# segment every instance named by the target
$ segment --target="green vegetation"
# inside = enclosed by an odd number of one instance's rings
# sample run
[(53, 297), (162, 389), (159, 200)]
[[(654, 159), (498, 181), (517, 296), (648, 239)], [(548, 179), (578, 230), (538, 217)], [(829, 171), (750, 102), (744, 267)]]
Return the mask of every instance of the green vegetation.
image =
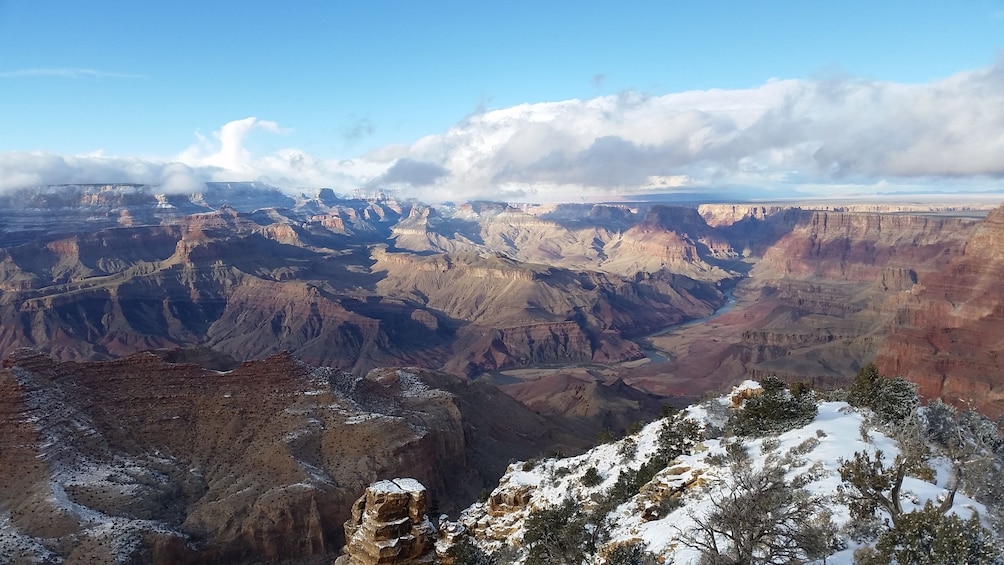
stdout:
[(865, 565), (915, 564), (920, 565), (940, 565), (952, 563), (988, 565), (1003, 563), (1001, 553), (994, 541), (991, 533), (983, 527), (975, 513), (968, 521), (953, 515), (945, 515), (941, 509), (928, 503), (923, 509), (903, 515), (893, 527), (880, 535), (874, 548), (865, 548), (855, 553), (856, 562)]
[(920, 403), (915, 385), (900, 376), (890, 379), (880, 375), (874, 363), (870, 363), (859, 371), (848, 393), (848, 403), (853, 406), (866, 407), (872, 410), (881, 423), (896, 425), (903, 422), (908, 418), (915, 414)]
[(699, 424), (693, 420), (685, 417), (679, 412), (670, 417), (663, 419), (657, 439), (657, 452), (636, 470), (630, 468), (621, 471), (615, 484), (606, 494), (603, 506), (606, 510), (610, 510), (631, 498), (660, 471), (664, 469), (674, 460), (682, 455), (692, 453), (694, 446), (703, 438)]
[[(834, 472), (807, 457), (828, 437), (822, 429), (783, 451), (778, 434), (810, 423), (818, 413), (817, 394), (803, 383), (789, 387), (775, 377), (764, 379), (761, 393), (745, 400), (744, 406), (726, 416), (727, 407), (713, 402), (715, 421), (724, 421), (732, 439), (722, 440), (723, 452), (707, 457), (707, 463), (728, 468), (727, 477), (707, 493), (711, 509), (690, 513), (694, 525), (679, 533), (682, 544), (699, 551), (702, 565), (807, 563), (823, 559), (852, 540), (862, 546), (855, 553), (855, 562), (863, 565), (961, 563), (1004, 565), (1004, 557), (998, 542), (1004, 534), (1004, 480), (1004, 441), (998, 424), (971, 410), (960, 411), (936, 399), (922, 409), (915, 385), (900, 377), (886, 378), (871, 364), (859, 371), (849, 391), (830, 394), (834, 398), (846, 398), (864, 414), (860, 439), (870, 444), (875, 429), (898, 442), (898, 454), (891, 459), (875, 448), (859, 451), (839, 465), (841, 484), (835, 496), (816, 496), (804, 488)], [(527, 564), (577, 564), (597, 559), (613, 565), (652, 565), (660, 560), (639, 541), (622, 542), (597, 553), (608, 535), (607, 514), (639, 493), (640, 489), (681, 455), (690, 454), (709, 433), (701, 424), (671, 410), (659, 425), (654, 454), (638, 466), (624, 466), (610, 489), (590, 495), (596, 506), (588, 513), (570, 498), (552, 507), (532, 512), (525, 522), (523, 545)], [(903, 487), (907, 476), (934, 482), (937, 468), (944, 469), (950, 466), (945, 495), (918, 508), (917, 496)], [(457, 564), (496, 565), (499, 557), (457, 544)], [(986, 513), (963, 518), (953, 512), (957, 491), (985, 504)], [(645, 503), (645, 520), (660, 519), (684, 503), (683, 496), (667, 497), (661, 509), (656, 500)], [(838, 531), (826, 509), (835, 499), (848, 507), (852, 518)], [(590, 465), (578, 481), (584, 487), (599, 487), (607, 472)], [(628, 436), (616, 450), (621, 462), (634, 461), (639, 441)], [(758, 436), (763, 465), (754, 465), (743, 441)], [(554, 474), (564, 476), (575, 471), (560, 467)]]
[(593, 487), (599, 485), (603, 480), (596, 467), (588, 467), (580, 481), (583, 486), (588, 487)]
[(736, 411), (729, 420), (725, 428), (736, 435), (758, 437), (778, 434), (808, 424), (817, 414), (818, 408), (811, 390), (804, 386), (797, 387), (797, 395), (788, 390), (784, 382), (775, 377), (767, 377), (761, 383), (762, 393), (746, 400), (741, 410)]
[(644, 544), (637, 542), (627, 542), (618, 545), (609, 552), (605, 561), (606, 565), (658, 565), (659, 561), (655, 555), (646, 550)]
[(447, 554), (454, 559), (454, 565), (501, 565), (499, 562), (476, 545), (470, 538), (465, 536), (447, 550)]
[(528, 551), (526, 561), (527, 565), (579, 565), (587, 555), (592, 555), (603, 540), (607, 530), (603, 516), (583, 512), (576, 501), (567, 497), (558, 505), (532, 512), (525, 522), (523, 542)]
[(731, 473), (728, 485), (710, 496), (712, 509), (703, 514), (692, 514), (696, 527), (681, 534), (683, 544), (700, 551), (702, 564), (771, 564), (804, 563), (825, 557), (833, 552), (836, 530), (828, 514), (823, 510), (826, 500), (795, 487), (784, 478), (788, 469), (774, 461), (759, 469), (752, 467), (748, 454), (736, 443), (730, 443), (726, 455)]

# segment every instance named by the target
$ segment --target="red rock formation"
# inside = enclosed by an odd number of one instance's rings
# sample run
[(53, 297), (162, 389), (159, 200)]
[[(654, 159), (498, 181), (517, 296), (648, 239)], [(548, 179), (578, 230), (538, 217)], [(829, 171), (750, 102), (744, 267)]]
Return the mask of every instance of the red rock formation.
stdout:
[(434, 546), (436, 532), (427, 515), (428, 502), (425, 486), (413, 479), (390, 479), (371, 484), (353, 506), (351, 518), (345, 522), (346, 555), (336, 560), (336, 565), (417, 565), (438, 563)]
[(1004, 206), (990, 213), (966, 245), (964, 253), (954, 258), (940, 271), (921, 276), (915, 288), (901, 302), (891, 334), (882, 343), (876, 363), (885, 375), (901, 375), (919, 384), (921, 394), (928, 398), (939, 397), (959, 405), (974, 407), (994, 417), (1004, 414)]
[(974, 219), (917, 215), (809, 211), (790, 209), (772, 211), (759, 209), (734, 213), (742, 217), (727, 228), (736, 248), (745, 248), (751, 257), (761, 254), (735, 292), (738, 302), (729, 313), (707, 323), (649, 338), (674, 361), (667, 364), (638, 367), (624, 372), (624, 379), (634, 386), (660, 394), (692, 394), (772, 374), (793, 380), (805, 380), (828, 385), (845, 383), (862, 365), (873, 360), (882, 339), (896, 328), (916, 292), (961, 254), (980, 222)]
[[(60, 539), (69, 545), (72, 534), (96, 547), (144, 537), (161, 541), (136, 542), (132, 555), (147, 555), (151, 562), (260, 559), (277, 560), (329, 554), (339, 548), (340, 528), (359, 489), (374, 478), (408, 470), (446, 496), (453, 481), (478, 483), (467, 463), (462, 417), (452, 395), (429, 388), (414, 374), (401, 372), (392, 382), (380, 373), (353, 385), (355, 400), (350, 400), (331, 385), (335, 373), (311, 369), (282, 354), (223, 374), (189, 365), (171, 365), (149, 354), (98, 364), (54, 363), (39, 354), (21, 352), (6, 359), (0, 375), (0, 420), (0, 470), (9, 478), (0, 485), (0, 504), (12, 510), (10, 528), (31, 540)], [(101, 555), (61, 545), (48, 548), (57, 554)], [(194, 539), (204, 548), (179, 557), (177, 550)], [(382, 413), (363, 409), (365, 405), (384, 406)]]
[[(0, 353), (29, 345), (65, 360), (111, 358), (154, 348), (209, 346), (241, 359), (257, 359), (287, 349), (307, 362), (349, 369), (361, 375), (375, 366), (404, 364), (447, 368), (466, 374), (472, 370), (524, 364), (590, 361), (617, 362), (640, 357), (639, 349), (628, 339), (664, 325), (706, 313), (723, 298), (709, 285), (668, 273), (627, 277), (526, 263), (503, 254), (489, 252), (454, 232), (433, 235), (467, 251), (437, 255), (390, 252), (380, 243), (402, 211), (387, 201), (351, 207), (324, 206), (350, 224), (354, 240), (294, 221), (295, 214), (268, 209), (244, 215), (231, 206), (172, 220), (164, 225), (114, 229), (6, 246), (11, 239), (0, 232), (0, 311)], [(564, 230), (558, 223), (513, 210), (503, 211), (527, 225), (506, 228), (533, 231), (539, 226)], [(593, 246), (587, 235), (565, 229), (570, 245)], [(406, 222), (428, 222), (433, 215), (416, 207)]]
[(55, 362), (36, 352), (20, 349), (6, 358), (0, 371), (0, 474), (0, 507), (10, 514), (0, 538), (0, 551), (9, 540), (26, 561), (110, 559), (109, 548), (119, 548), (122, 558), (153, 563), (192, 563), (300, 560), (332, 556), (341, 547), (342, 523), (350, 517), (351, 504), (368, 484), (383, 477), (410, 474), (425, 483), (440, 509), (451, 513), (473, 500), (484, 486), (498, 479), (511, 457), (529, 458), (556, 447), (574, 452), (591, 439), (535, 414), (491, 386), (415, 369), (378, 369), (361, 378), (330, 369), (310, 368), (284, 353), (221, 372), (186, 364), (167, 363), (151, 353), (100, 363)]

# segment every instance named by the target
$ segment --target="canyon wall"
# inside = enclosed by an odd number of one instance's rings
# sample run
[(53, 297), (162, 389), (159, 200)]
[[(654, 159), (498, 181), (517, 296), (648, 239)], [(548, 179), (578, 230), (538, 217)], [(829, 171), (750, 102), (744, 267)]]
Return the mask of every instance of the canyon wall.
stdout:
[(331, 369), (311, 368), (284, 353), (221, 372), (186, 364), (167, 363), (150, 353), (99, 363), (56, 362), (34, 351), (19, 350), (4, 360), (0, 381), (0, 470), (8, 479), (0, 483), (0, 505), (5, 510), (0, 542), (6, 556), (22, 560), (135, 561), (154, 563), (191, 563), (301, 560), (335, 555), (343, 543), (342, 525), (350, 516), (352, 504), (370, 482), (407, 473), (429, 486), (429, 501), (445, 512), (470, 504), (485, 485), (493, 484), (511, 457), (531, 457), (557, 444), (574, 451), (584, 445), (576, 432), (544, 419), (494, 389), (465, 383), (454, 377), (411, 369), (379, 369), (362, 378)]

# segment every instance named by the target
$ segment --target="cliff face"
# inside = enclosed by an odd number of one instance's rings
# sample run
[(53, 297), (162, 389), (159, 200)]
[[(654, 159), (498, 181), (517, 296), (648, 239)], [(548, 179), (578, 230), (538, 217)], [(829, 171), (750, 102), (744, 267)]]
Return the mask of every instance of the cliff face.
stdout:
[(19, 559), (113, 560), (130, 559), (154, 563), (200, 563), (228, 561), (304, 559), (310, 556), (333, 556), (342, 544), (342, 525), (350, 516), (352, 503), (372, 480), (408, 474), (421, 480), (438, 507), (447, 512), (471, 501), (483, 486), (495, 480), (511, 456), (531, 456), (555, 444), (577, 449), (570, 434), (495, 391), (467, 384), (447, 375), (404, 369), (380, 369), (360, 378), (334, 370), (309, 368), (284, 353), (222, 372), (166, 362), (149, 353), (101, 363), (58, 363), (26, 349), (6, 358), (0, 376), (0, 470), (8, 479), (0, 483), (0, 504), (8, 512), (0, 540)]
[[(43, 189), (0, 200), (0, 353), (28, 345), (64, 360), (113, 358), (149, 349), (207, 346), (240, 360), (259, 359), (286, 349), (305, 362), (343, 368), (359, 375), (382, 365), (411, 365), (440, 368), (462, 376), (548, 364), (611, 364), (626, 382), (659, 394), (696, 394), (748, 376), (773, 374), (828, 383), (847, 377), (878, 354), (886, 372), (917, 371), (927, 391), (965, 396), (968, 386), (991, 397), (1000, 374), (985, 334), (995, 332), (996, 213), (976, 233), (981, 221), (961, 206), (816, 205), (815, 209), (776, 205), (704, 205), (696, 209), (652, 204), (509, 205), (479, 202), (436, 208), (384, 198), (347, 200), (326, 192), (292, 199), (258, 185), (211, 185), (202, 195), (158, 195), (141, 186), (81, 186)], [(710, 322), (651, 336), (667, 327), (708, 316), (732, 293), (731, 311)], [(966, 386), (946, 368), (952, 364), (989, 376)], [(655, 348), (666, 362), (634, 366)]]
[[(931, 311), (929, 304), (914, 309), (918, 292), (950, 270), (949, 266), (981, 238), (978, 219), (922, 213), (845, 212), (789, 208), (701, 206), (705, 217), (720, 224), (736, 249), (743, 249), (751, 264), (748, 273), (735, 290), (736, 304), (725, 314), (706, 323), (652, 337), (648, 340), (674, 361), (668, 365), (636, 368), (624, 378), (635, 386), (663, 394), (686, 394), (695, 388), (711, 389), (746, 378), (776, 375), (793, 380), (805, 380), (828, 385), (844, 384), (862, 365), (874, 359), (884, 339), (919, 310)], [(929, 319), (919, 325), (937, 327), (938, 322)]]
[(877, 360), (880, 370), (889, 375), (901, 374), (918, 383), (922, 394), (927, 397), (942, 397), (949, 401), (970, 405), (996, 417), (1004, 414), (1004, 387), (1001, 380), (1004, 368), (1004, 283), (1004, 206), (989, 214), (964, 247), (964, 252), (954, 257), (940, 270), (921, 277), (914, 289), (900, 302), (892, 332), (882, 343)]
[(869, 280), (879, 277), (885, 268), (915, 268), (942, 257), (960, 254), (976, 222), (968, 219), (862, 213), (811, 212), (788, 233), (772, 244), (756, 267), (767, 276), (767, 272), (797, 278), (818, 277), (848, 281)]

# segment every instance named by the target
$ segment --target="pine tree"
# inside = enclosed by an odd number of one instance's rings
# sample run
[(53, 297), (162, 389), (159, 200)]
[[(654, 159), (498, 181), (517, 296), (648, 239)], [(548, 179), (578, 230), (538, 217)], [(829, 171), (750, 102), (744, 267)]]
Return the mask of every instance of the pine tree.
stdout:
[(727, 427), (737, 435), (748, 436), (761, 436), (781, 433), (809, 423), (819, 411), (811, 391), (804, 387), (799, 388), (800, 395), (793, 395), (788, 391), (784, 382), (770, 375), (761, 382), (762, 393), (746, 400), (742, 408), (730, 417)]

